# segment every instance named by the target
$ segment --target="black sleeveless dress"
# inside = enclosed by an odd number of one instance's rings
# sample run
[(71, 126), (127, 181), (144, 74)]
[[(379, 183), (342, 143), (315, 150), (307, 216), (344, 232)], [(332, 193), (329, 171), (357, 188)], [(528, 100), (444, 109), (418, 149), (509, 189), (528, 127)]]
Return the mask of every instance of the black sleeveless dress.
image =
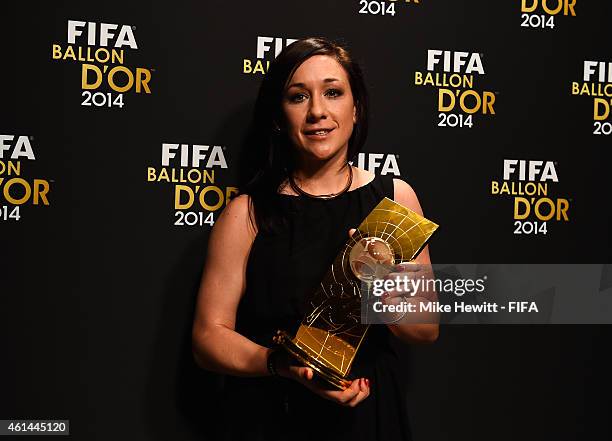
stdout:
[[(385, 325), (372, 325), (356, 356), (350, 374), (351, 378), (364, 377), (370, 379), (370, 396), (353, 408), (345, 407), (320, 397), (295, 381), (276, 377), (243, 378), (227, 376), (224, 389), (223, 431), (227, 440), (299, 440), (404, 441), (410, 439), (406, 405), (406, 370), (402, 369), (395, 339)], [(278, 329), (283, 329), (294, 335), (305, 313), (304, 299), (320, 282), (348, 237), (348, 229), (357, 227), (383, 197), (394, 198), (392, 176), (377, 175), (369, 183), (331, 199), (322, 199), (281, 194), (277, 195), (289, 214), (290, 223), (282, 232), (268, 235), (258, 234), (253, 242), (247, 265), (247, 287), (238, 309), (236, 330), (257, 343), (268, 347), (272, 346), (272, 339)]]

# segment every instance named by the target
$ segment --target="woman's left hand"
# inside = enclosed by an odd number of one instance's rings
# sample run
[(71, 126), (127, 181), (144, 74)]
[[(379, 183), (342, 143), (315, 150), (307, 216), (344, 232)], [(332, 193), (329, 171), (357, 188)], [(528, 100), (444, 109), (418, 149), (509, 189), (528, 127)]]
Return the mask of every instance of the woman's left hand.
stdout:
[(308, 367), (294, 364), (294, 361), (283, 351), (278, 359), (277, 370), (280, 375), (298, 382), (316, 394), (323, 398), (334, 402), (340, 405), (350, 407), (355, 407), (369, 396), (370, 392), (370, 383), (368, 379), (364, 378), (358, 378), (353, 380), (347, 384), (345, 390), (333, 390), (328, 388), (322, 383), (315, 380), (313, 370)]

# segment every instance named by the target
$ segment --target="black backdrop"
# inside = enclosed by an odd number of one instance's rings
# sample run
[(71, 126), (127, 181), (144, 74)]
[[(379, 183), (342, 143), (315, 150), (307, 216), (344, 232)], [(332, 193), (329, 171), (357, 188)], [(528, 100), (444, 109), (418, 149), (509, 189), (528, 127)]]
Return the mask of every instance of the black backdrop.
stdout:
[[(593, 97), (572, 95), (572, 82), (583, 82), (584, 61), (612, 62), (609, 32), (611, 9), (607, 2), (576, 0), (575, 16), (559, 14), (552, 19), (541, 6), (529, 13), (540, 18), (522, 17), (521, 1), (422, 1), (418, 3), (384, 1), (385, 13), (358, 13), (362, 9), (377, 12), (376, 2), (340, 1), (278, 2), (62, 2), (3, 6), (0, 135), (4, 135), (0, 190), (2, 255), (0, 418), (70, 418), (73, 439), (215, 439), (215, 400), (222, 391), (220, 378), (197, 370), (191, 359), (189, 336), (196, 292), (211, 224), (198, 220), (216, 218), (236, 181), (241, 158), (240, 145), (263, 73), (245, 73), (245, 65), (257, 63), (258, 41), (265, 46), (263, 65), (274, 57), (275, 42), (257, 37), (287, 39), (318, 35), (344, 39), (362, 64), (371, 96), (372, 121), (365, 158), (399, 166), (394, 171), (416, 189), (427, 217), (442, 225), (430, 246), (433, 262), (487, 263), (496, 262), (586, 263), (610, 262), (610, 216), (607, 175), (611, 135), (594, 134)], [(415, 440), (612, 438), (609, 420), (610, 364), (607, 354), (612, 330), (602, 326), (495, 326), (443, 326), (438, 343), (427, 347), (410, 347), (406, 354), (411, 376), (410, 414)], [(415, 85), (415, 72), (427, 73), (428, 50), (476, 53), (486, 74), (473, 73), (474, 90), (495, 95), (494, 115), (475, 113), (470, 127), (439, 127), (438, 87)], [(491, 195), (491, 181), (503, 182), (504, 159), (552, 161), (559, 182), (547, 181), (550, 200), (567, 199), (569, 220), (548, 220), (545, 234), (515, 234), (514, 195)], [(112, 50), (122, 25), (128, 25), (138, 48), (123, 46), (125, 67), (150, 71), (149, 92), (125, 91), (121, 102), (106, 80), (86, 98), (81, 81), (83, 63), (111, 69), (118, 64), (81, 61), (66, 56), (68, 46), (94, 51), (104, 46), (100, 39), (101, 23), (119, 24), (106, 49)], [(166, 169), (214, 171), (212, 183), (149, 182), (149, 166), (161, 173), (163, 144), (208, 145), (226, 165), (180, 166), (178, 153)], [(210, 206), (223, 194), (216, 211), (194, 205), (177, 211), (174, 198), (178, 187), (214, 186), (204, 200)], [(21, 176), (33, 188), (35, 179), (48, 182), (48, 205), (29, 196), (19, 180), (5, 193), (10, 179)], [(89, 44), (86, 24), (71, 45), (68, 39), (69, 20), (97, 23), (97, 38)], [(30, 145), (36, 159), (9, 156)], [(20, 176), (8, 174), (8, 162), (20, 163)], [(115, 77), (121, 86), (128, 79), (124, 71)], [(526, 222), (544, 222), (531, 213)], [(609, 116), (600, 129), (606, 131), (612, 120)], [(517, 172), (507, 182), (520, 183)], [(182, 219), (197, 225), (175, 225)], [(54, 60), (54, 44), (62, 55)], [(441, 61), (433, 73), (443, 74)], [(589, 84), (597, 84), (597, 70)]]

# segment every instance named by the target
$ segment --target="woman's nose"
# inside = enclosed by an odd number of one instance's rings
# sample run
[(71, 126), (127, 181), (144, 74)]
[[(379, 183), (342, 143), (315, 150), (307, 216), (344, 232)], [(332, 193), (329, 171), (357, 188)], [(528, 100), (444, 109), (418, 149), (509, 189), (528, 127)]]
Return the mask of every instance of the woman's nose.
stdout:
[(322, 97), (313, 96), (310, 103), (309, 114), (312, 119), (320, 119), (327, 116), (327, 110), (324, 101)]

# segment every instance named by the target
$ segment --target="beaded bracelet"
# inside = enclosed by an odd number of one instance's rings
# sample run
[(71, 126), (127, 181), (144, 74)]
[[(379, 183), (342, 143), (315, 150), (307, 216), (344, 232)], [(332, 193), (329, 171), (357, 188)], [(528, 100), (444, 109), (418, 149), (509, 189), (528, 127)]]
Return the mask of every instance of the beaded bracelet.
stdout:
[(275, 359), (278, 351), (277, 349), (273, 349), (268, 355), (267, 360), (267, 366), (268, 370), (272, 376), (280, 376), (275, 366)]

